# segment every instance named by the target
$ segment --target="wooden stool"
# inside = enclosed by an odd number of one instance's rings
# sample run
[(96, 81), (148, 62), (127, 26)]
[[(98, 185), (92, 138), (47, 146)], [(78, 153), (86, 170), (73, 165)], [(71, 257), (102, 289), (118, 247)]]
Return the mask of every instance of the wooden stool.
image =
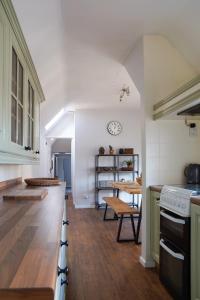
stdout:
[[(138, 245), (138, 240), (140, 228), (141, 220), (141, 207), (139, 211), (134, 208), (129, 206), (128, 204), (121, 200), (117, 197), (104, 197), (103, 199), (106, 203), (105, 209), (104, 216), (103, 220), (106, 221), (114, 220), (118, 220), (118, 216), (119, 218), (119, 225), (117, 235), (117, 242), (124, 242), (135, 241)], [(128, 218), (124, 215), (129, 215), (128, 219), (129, 217), (131, 220), (132, 227), (133, 233), (133, 239), (120, 239), (121, 230), (123, 221), (124, 218)], [(114, 218), (106, 218), (106, 215), (108, 206), (109, 206), (113, 209), (114, 213), (115, 213)], [(137, 215), (138, 215), (138, 220), (137, 233), (135, 230), (134, 217), (132, 216)]]

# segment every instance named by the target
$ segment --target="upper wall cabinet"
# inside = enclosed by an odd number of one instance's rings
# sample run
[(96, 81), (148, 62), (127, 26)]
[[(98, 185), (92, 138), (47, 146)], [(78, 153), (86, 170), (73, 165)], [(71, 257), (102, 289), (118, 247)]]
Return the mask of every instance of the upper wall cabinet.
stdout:
[(200, 119), (200, 76), (197, 76), (192, 80), (188, 82), (176, 91), (167, 97), (168, 98), (163, 99), (154, 105), (153, 110), (154, 110), (153, 115), (154, 120), (159, 119), (179, 119), (187, 117), (193, 119)]
[(39, 162), (39, 113), (40, 111), (39, 106), (41, 102), (45, 100), (43, 92), (34, 66), (31, 57), (11, 2), (10, 0), (1, 0), (0, 5), (0, 163), (23, 164), (34, 164)]

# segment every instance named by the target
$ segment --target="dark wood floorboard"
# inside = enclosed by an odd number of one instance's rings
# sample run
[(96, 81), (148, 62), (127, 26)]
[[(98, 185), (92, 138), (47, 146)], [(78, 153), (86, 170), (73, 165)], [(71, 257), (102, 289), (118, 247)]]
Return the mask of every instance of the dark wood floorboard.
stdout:
[[(68, 206), (68, 215), (70, 222), (70, 226), (68, 226), (68, 232), (69, 248), (68, 254), (69, 276), (69, 285), (67, 288), (67, 300), (128, 300), (132, 299), (137, 300), (170, 300), (171, 298), (161, 284), (155, 270), (143, 268), (139, 262), (140, 246), (135, 245), (133, 242), (129, 243), (120, 244), (116, 242), (117, 221), (103, 222), (103, 210), (89, 209), (74, 209), (71, 199), (67, 200)], [(130, 220), (126, 220), (122, 235), (130, 236)]]

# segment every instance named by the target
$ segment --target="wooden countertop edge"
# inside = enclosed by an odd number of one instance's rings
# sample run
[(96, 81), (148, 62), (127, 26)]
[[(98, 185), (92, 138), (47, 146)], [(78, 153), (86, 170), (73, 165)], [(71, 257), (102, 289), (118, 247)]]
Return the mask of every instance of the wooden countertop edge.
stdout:
[(191, 197), (191, 203), (196, 205), (200, 206), (200, 196), (195, 196)]
[(17, 177), (19, 178), (9, 179), (11, 180), (1, 181), (0, 184), (0, 191), (7, 189), (14, 186), (18, 184), (21, 184), (22, 182), (22, 177)]
[(157, 186), (152, 185), (154, 186), (150, 186), (150, 191), (160, 192), (159, 193), (161, 192), (162, 186), (157, 185)]
[[(53, 300), (56, 286), (57, 276), (57, 263), (59, 256), (59, 252), (60, 246), (59, 242), (56, 246), (54, 257), (56, 257), (56, 265), (55, 272), (53, 272), (51, 281), (46, 284), (48, 285), (41, 286), (37, 286), (37, 285), (29, 287), (25, 287), (21, 286), (17, 287), (13, 286), (14, 287), (9, 287), (5, 286), (0, 288), (0, 299), (13, 300), (23, 299), (32, 300), (36, 300), (34, 299), (41, 300)], [(19, 184), (22, 185), (22, 179), (20, 178), (15, 178), (17, 179), (10, 180), (8, 185), (8, 181), (4, 182), (6, 183), (1, 185), (0, 186), (4, 186), (3, 190), (7, 189), (12, 188)], [(60, 241), (61, 232), (62, 228), (62, 222), (59, 222), (58, 235), (58, 242)], [(62, 221), (62, 217), (64, 208), (64, 192), (63, 194), (63, 206), (60, 213), (61, 215), (61, 219)], [(35, 204), (43, 203), (40, 201), (33, 201), (34, 205)], [(64, 187), (60, 184), (58, 189), (63, 188), (63, 192), (64, 191)], [(52, 197), (51, 193), (46, 197)], [(2, 190), (0, 190), (1, 191), (0, 198), (2, 197)], [(29, 298), (29, 293), (34, 296), (30, 297)], [(50, 187), (51, 188), (57, 188), (58, 186), (54, 186), (56, 187)], [(12, 204), (9, 200), (8, 203)], [(26, 188), (26, 185), (22, 187)], [(45, 187), (48, 189), (49, 187)], [(0, 184), (2, 183), (1, 181)]]
[(21, 300), (22, 298), (28, 300), (54, 300), (54, 290), (51, 288), (43, 287), (45, 288), (18, 288), (20, 289), (14, 288), (4, 289), (0, 289), (0, 299), (13, 300)]

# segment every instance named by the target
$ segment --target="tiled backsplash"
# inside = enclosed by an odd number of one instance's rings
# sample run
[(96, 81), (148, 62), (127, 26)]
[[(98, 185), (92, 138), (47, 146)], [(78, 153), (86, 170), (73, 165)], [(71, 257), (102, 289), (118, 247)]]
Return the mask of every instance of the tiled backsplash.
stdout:
[[(154, 184), (168, 184), (172, 183), (176, 184), (183, 183), (184, 179), (183, 171), (185, 166), (189, 163), (200, 163), (200, 133), (199, 131), (196, 137), (189, 136), (189, 128), (185, 125), (184, 120), (162, 120), (158, 121), (149, 121), (146, 134), (147, 140), (146, 150), (147, 166), (147, 185)], [(197, 123), (197, 128), (200, 132), (200, 121), (194, 123)]]

